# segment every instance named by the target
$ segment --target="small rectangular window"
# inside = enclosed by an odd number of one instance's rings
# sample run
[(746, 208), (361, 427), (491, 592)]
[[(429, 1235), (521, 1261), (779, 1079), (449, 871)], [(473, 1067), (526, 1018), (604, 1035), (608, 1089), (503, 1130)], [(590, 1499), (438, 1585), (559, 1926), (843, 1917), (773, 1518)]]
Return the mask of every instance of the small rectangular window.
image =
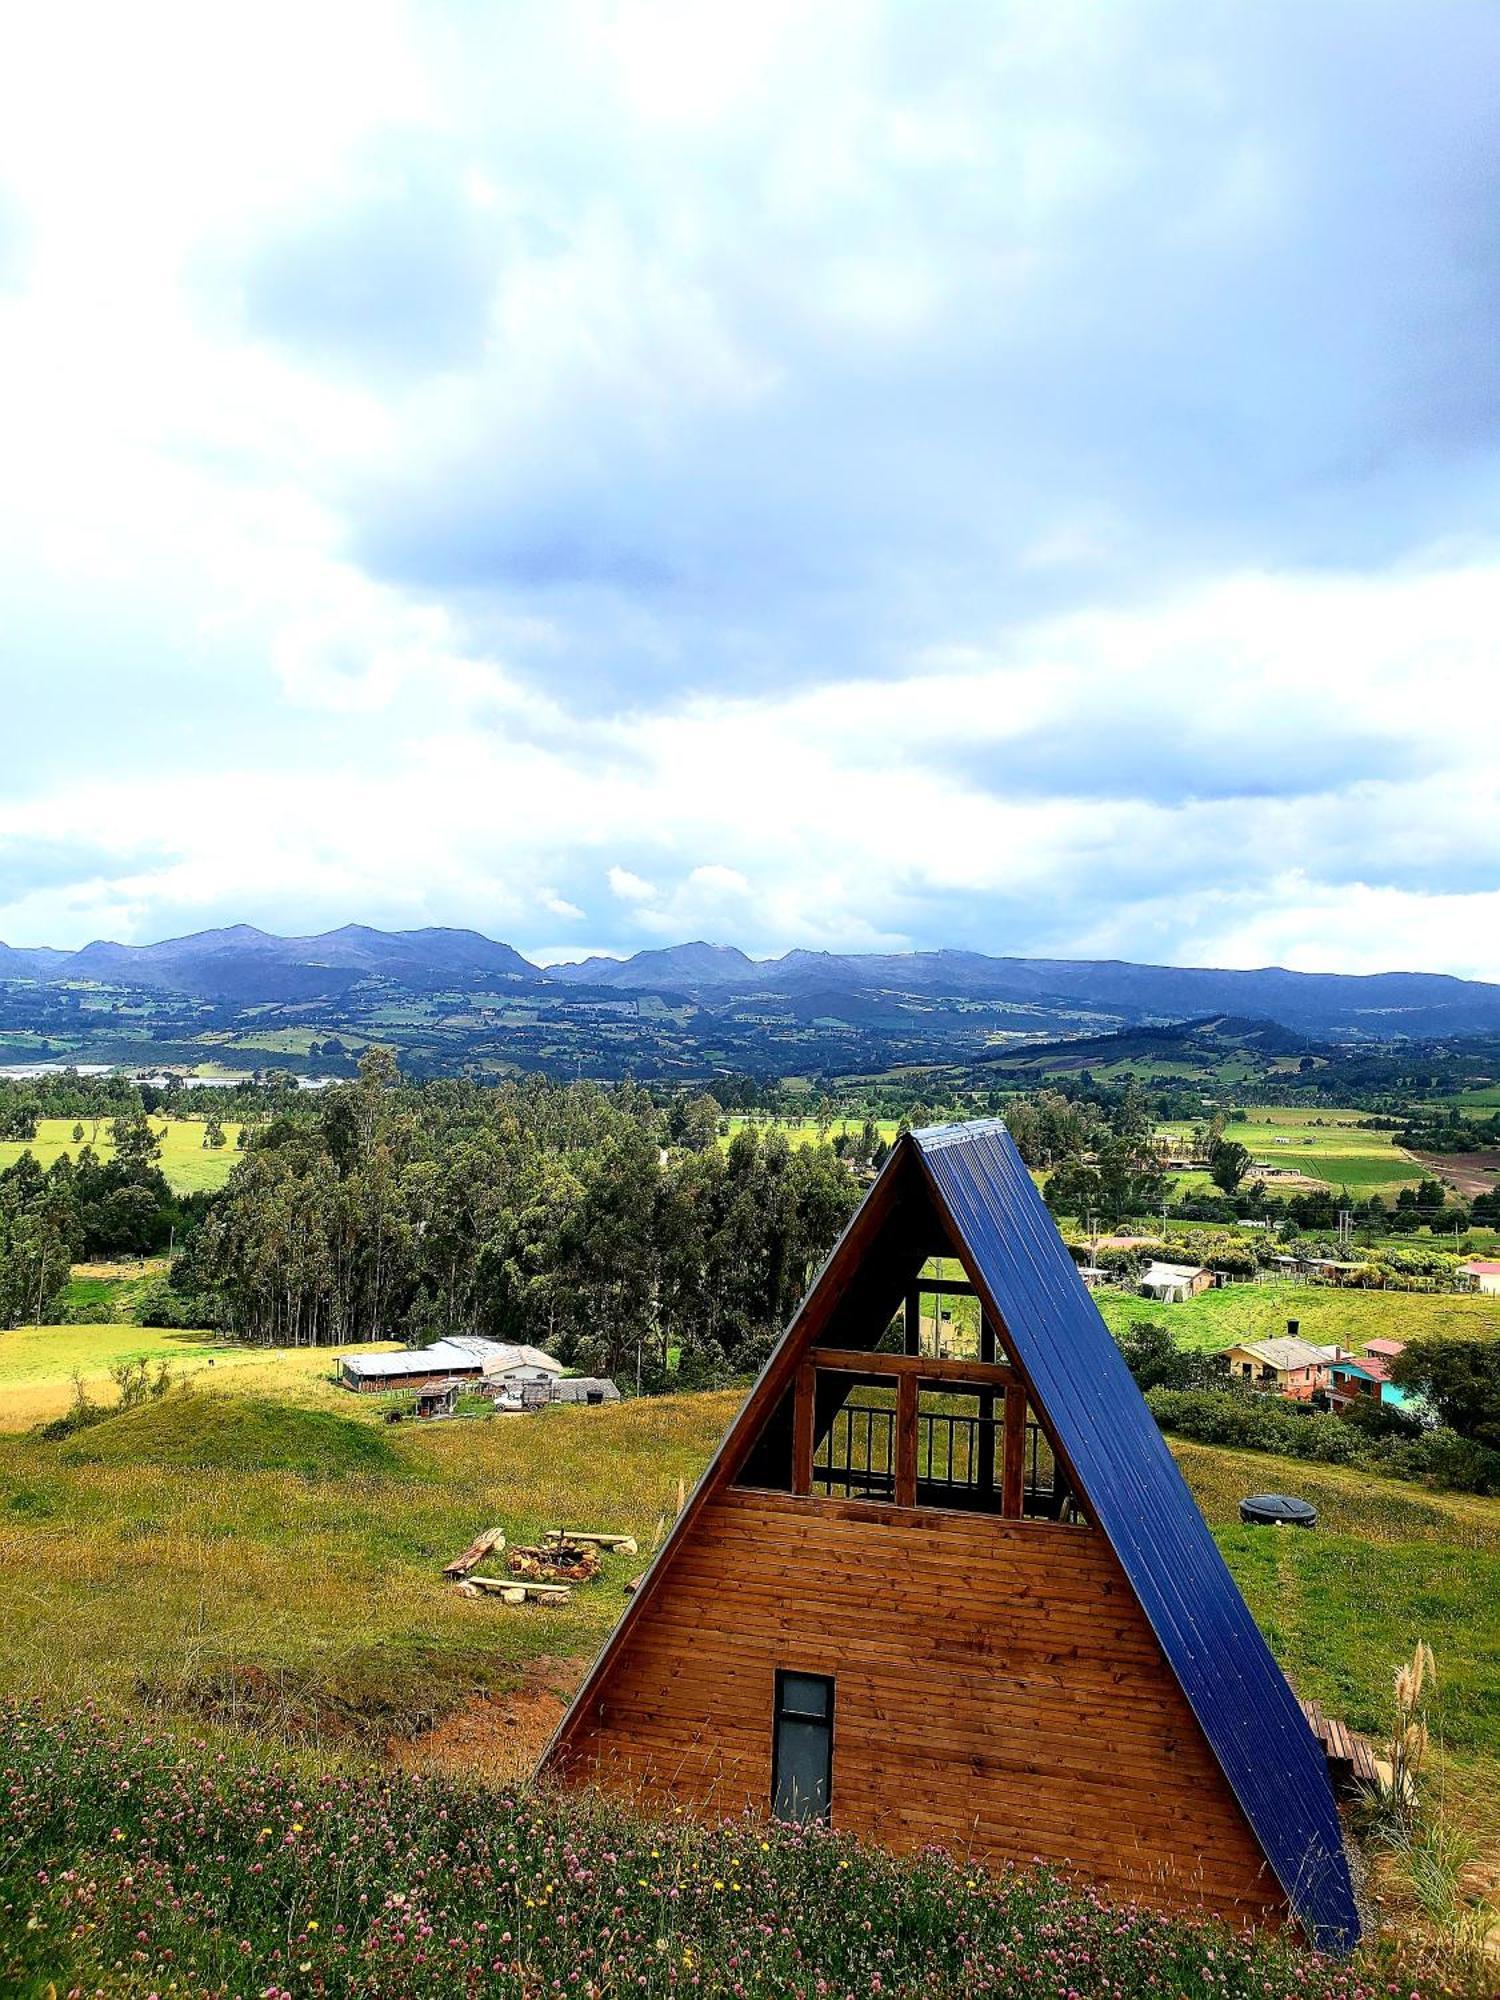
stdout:
[(776, 1675), (772, 1783), (772, 1810), (777, 1819), (798, 1822), (828, 1819), (831, 1801), (831, 1765), (835, 1686), (832, 1678), (779, 1669)]

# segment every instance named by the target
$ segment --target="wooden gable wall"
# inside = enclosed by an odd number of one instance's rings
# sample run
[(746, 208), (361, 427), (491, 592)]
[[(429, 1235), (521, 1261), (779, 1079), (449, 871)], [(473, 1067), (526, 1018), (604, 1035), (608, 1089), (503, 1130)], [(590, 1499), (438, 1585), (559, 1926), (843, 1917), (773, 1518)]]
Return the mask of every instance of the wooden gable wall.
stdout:
[(1204, 1907), (1230, 1917), (1277, 1919), (1285, 1900), (1104, 1537), (1094, 1530), (929, 1511), (893, 1522), (887, 1509), (725, 1488), (715, 1494), (664, 1580), (650, 1614), (635, 1623), (554, 1762), (557, 1775), (628, 1796), (655, 1811), (679, 1805), (707, 1818), (769, 1811), (774, 1677), (778, 1667), (834, 1676), (837, 1689), (831, 1823), (900, 1852), (936, 1843), (989, 1865), (1042, 1858), (1114, 1893), (1174, 1909)]

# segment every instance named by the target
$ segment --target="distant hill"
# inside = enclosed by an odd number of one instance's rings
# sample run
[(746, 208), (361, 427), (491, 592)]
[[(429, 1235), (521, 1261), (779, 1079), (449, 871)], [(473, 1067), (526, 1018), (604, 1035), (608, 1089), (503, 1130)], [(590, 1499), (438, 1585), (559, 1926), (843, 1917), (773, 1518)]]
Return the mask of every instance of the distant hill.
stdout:
[(1132, 1026), (1102, 1034), (1029, 1042), (976, 1057), (975, 1068), (1040, 1076), (1088, 1070), (1106, 1070), (1115, 1064), (1130, 1064), (1148, 1072), (1153, 1064), (1166, 1063), (1209, 1068), (1238, 1053), (1260, 1058), (1301, 1057), (1327, 1046), (1276, 1022), (1220, 1015), (1183, 1023)]
[(736, 985), (752, 986), (757, 983), (759, 967), (739, 949), (695, 942), (671, 947), (644, 950), (625, 960), (594, 956), (579, 962), (558, 964), (547, 969), (546, 977), (563, 983), (643, 990), (679, 990)]
[(244, 924), (142, 946), (95, 941), (72, 953), (0, 946), (0, 976), (55, 981), (95, 980), (237, 1002), (307, 999), (341, 992), (372, 975), (420, 990), (472, 975), (540, 976), (536, 968), (511, 947), (469, 930), (428, 928), (392, 933), (352, 924), (316, 936), (283, 938)]
[(1492, 1031), (1500, 1026), (1500, 986), (1438, 974), (1398, 972), (1364, 975), (1298, 973), (1279, 968), (1228, 970), (1137, 965), (1128, 962), (1004, 958), (957, 950), (899, 954), (842, 955), (795, 950), (778, 959), (753, 962), (737, 950), (698, 942), (616, 961), (592, 959), (579, 966), (553, 966), (549, 979), (703, 998), (732, 991), (791, 993), (807, 989), (978, 998), (1065, 1013), (1072, 1009), (1125, 1021), (1169, 1021), (1220, 1015), (1272, 1021), (1309, 1036), (1364, 1039), (1416, 1038)]
[[(642, 951), (624, 960), (594, 957), (577, 964), (537, 967), (509, 945), (472, 930), (432, 927), (392, 933), (352, 924), (316, 936), (285, 938), (242, 924), (139, 947), (101, 940), (72, 952), (0, 945), (0, 980), (32, 982), (31, 991), (86, 982), (133, 989), (233, 1010), (262, 1006), (303, 1009), (311, 1021), (324, 1001), (347, 1026), (361, 1026), (360, 997), (393, 987), (412, 994), (525, 992), (542, 1009), (563, 1009), (580, 1022), (590, 1009), (644, 1008), (643, 995), (694, 1016), (694, 1034), (710, 1062), (733, 1067), (778, 1020), (880, 1033), (890, 1024), (892, 1060), (911, 1061), (954, 1039), (1089, 1035), (1127, 1027), (1224, 1017), (1242, 1023), (1274, 1023), (1292, 1035), (1331, 1041), (1417, 1040), (1500, 1032), (1500, 986), (1435, 974), (1394, 972), (1365, 976), (1139, 965), (1126, 962), (993, 957), (961, 950), (884, 954), (837, 954), (798, 950), (761, 962), (732, 947), (699, 941)], [(18, 1025), (12, 986), (9, 1021)]]

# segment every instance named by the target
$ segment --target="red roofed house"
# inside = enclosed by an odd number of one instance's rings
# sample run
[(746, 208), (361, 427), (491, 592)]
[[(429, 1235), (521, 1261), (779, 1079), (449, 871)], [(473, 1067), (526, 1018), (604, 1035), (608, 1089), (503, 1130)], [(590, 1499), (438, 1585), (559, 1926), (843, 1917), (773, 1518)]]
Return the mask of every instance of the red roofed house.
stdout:
[(1500, 1295), (1500, 1261), (1486, 1260), (1471, 1260), (1458, 1266), (1458, 1276), (1468, 1281), (1469, 1289), (1482, 1293)]

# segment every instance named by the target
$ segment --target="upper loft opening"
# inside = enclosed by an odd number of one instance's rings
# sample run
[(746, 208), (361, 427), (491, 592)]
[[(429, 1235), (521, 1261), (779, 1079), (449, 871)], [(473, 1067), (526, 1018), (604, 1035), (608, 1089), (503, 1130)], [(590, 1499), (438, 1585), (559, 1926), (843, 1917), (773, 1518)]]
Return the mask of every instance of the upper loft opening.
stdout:
[(908, 1153), (880, 1191), (859, 1257), (841, 1287), (820, 1287), (798, 1329), (805, 1343), (798, 1372), (749, 1444), (734, 1475), (737, 1484), (805, 1497), (1080, 1523), (1084, 1513), (1043, 1417), (1029, 1402), (1024, 1381), (1012, 1364), (1003, 1327), (986, 1312), (914, 1155)]

